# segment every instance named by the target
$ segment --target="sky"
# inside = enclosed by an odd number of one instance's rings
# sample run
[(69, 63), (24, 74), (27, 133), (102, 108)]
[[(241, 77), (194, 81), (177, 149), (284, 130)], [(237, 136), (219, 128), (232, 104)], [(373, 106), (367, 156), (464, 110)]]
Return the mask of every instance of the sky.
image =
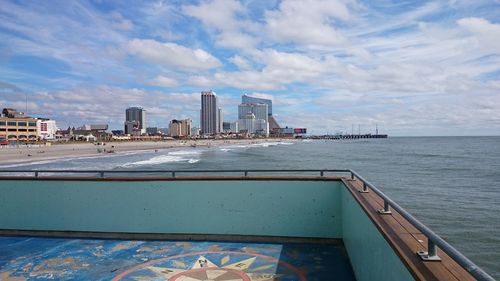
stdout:
[(109, 0), (81, 1), (14, 1), (0, 0), (0, 107), (13, 107), (32, 116), (55, 119), (60, 127), (107, 123), (113, 129), (122, 129), (127, 106), (141, 106), (147, 110), (147, 126), (166, 127), (171, 119), (192, 118), (195, 125), (199, 124), (200, 91), (215, 90), (225, 114), (225, 121), (232, 122), (237, 119), (237, 107), (244, 93), (273, 99), (273, 113), (281, 126), (306, 127), (311, 134), (351, 132), (352, 126), (363, 133), (374, 133), (377, 123), (380, 132), (392, 135), (500, 135), (500, 0), (393, 1), (327, 0), (242, 1), (232, 0), (172, 1), (119, 1)]

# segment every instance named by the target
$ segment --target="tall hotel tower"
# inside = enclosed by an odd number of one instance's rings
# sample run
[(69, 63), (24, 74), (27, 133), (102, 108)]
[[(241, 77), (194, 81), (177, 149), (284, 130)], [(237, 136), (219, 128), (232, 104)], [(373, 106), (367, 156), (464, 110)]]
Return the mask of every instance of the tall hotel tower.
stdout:
[(200, 117), (201, 133), (205, 135), (214, 135), (219, 133), (219, 110), (217, 98), (215, 92), (211, 91), (201, 91), (201, 108)]
[(130, 107), (126, 109), (125, 132), (127, 134), (131, 134), (134, 132), (132, 131), (137, 131), (141, 134), (147, 133), (146, 132), (146, 110), (140, 107)]

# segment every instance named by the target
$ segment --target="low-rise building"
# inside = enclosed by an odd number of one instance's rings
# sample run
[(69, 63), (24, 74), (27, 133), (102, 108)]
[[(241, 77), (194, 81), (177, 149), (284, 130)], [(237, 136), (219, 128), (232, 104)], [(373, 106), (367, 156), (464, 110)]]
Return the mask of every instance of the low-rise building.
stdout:
[(0, 118), (0, 141), (27, 141), (29, 140), (34, 141), (38, 140), (37, 119), (29, 117), (24, 115), (24, 113), (17, 112), (13, 109), (7, 108), (2, 111), (2, 115)]
[(187, 137), (191, 136), (191, 135), (192, 122), (191, 119), (178, 120), (174, 119), (170, 122), (169, 127), (169, 133), (171, 137)]
[(37, 128), (38, 138), (41, 140), (54, 140), (56, 139), (56, 135), (57, 129), (56, 122), (55, 120), (45, 119), (38, 119), (37, 122)]

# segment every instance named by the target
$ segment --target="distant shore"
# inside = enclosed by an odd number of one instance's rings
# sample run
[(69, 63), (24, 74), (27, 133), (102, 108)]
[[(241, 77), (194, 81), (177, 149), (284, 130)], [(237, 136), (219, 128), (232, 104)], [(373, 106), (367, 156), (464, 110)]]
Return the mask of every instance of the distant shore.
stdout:
[[(280, 139), (232, 139), (230, 140), (180, 140), (154, 141), (137, 141), (115, 142), (105, 142), (105, 145), (97, 145), (93, 143), (80, 143), (58, 144), (47, 146), (42, 146), (34, 145), (30, 147), (22, 145), (15, 147), (0, 147), (0, 165), (26, 163), (37, 161), (61, 159), (67, 158), (106, 155), (110, 153), (122, 153), (136, 151), (158, 150), (163, 149), (187, 147), (191, 148), (198, 147), (207, 147), (225, 145), (234, 145), (280, 141)], [(289, 138), (285, 141), (291, 141)]]

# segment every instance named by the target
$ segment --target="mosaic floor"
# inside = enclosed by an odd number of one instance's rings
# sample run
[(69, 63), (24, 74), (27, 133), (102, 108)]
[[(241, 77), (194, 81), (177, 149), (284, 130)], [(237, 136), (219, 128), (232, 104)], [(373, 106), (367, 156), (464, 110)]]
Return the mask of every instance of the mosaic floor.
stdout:
[(0, 237), (0, 281), (41, 280), (137, 280), (200, 281), (257, 281), (280, 280), (286, 281), (297, 280), (301, 281), (332, 280), (355, 280), (348, 259), (342, 246), (330, 244), (302, 244), (298, 243), (268, 244), (221, 242), (200, 242), (116, 240), (41, 238), (19, 237)]

